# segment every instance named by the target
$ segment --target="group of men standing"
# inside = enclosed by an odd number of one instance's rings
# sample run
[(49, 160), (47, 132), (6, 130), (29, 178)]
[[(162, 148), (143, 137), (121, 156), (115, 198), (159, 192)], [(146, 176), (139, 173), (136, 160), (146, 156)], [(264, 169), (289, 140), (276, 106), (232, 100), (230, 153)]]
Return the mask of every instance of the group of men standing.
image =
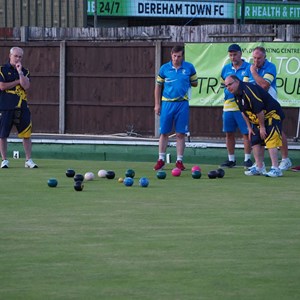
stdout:
[[(245, 175), (249, 176), (258, 175), (265, 175), (269, 177), (281, 177), (284, 171), (290, 168), (292, 164), (288, 156), (287, 138), (282, 129), (282, 122), (285, 116), (277, 99), (276, 82), (276, 66), (267, 60), (265, 48), (257, 46), (253, 51), (253, 65), (243, 60), (241, 47), (237, 44), (233, 44), (228, 47), (228, 52), (231, 63), (224, 66), (221, 73), (221, 82), (224, 89), (223, 130), (226, 135), (226, 144), (228, 152), (228, 159), (220, 166), (231, 168), (236, 165), (235, 152), (235, 133), (238, 128), (243, 136), (245, 155), (244, 159)], [(186, 169), (183, 164), (184, 136), (188, 130), (189, 111), (187, 105), (190, 94), (190, 88), (198, 85), (196, 71), (193, 65), (184, 61), (184, 48), (176, 45), (171, 52), (171, 61), (162, 66), (157, 77), (155, 91), (155, 113), (160, 116), (159, 158), (153, 170), (158, 170), (164, 167), (168, 136), (174, 124), (176, 135), (177, 155), (176, 166), (182, 170)], [(264, 155), (265, 147), (268, 149), (272, 165), (267, 173), (264, 162)], [(278, 162), (277, 148), (281, 149), (282, 162)], [(255, 162), (251, 160), (252, 149)]]
[[(235, 133), (238, 127), (243, 136), (245, 154), (244, 159), (245, 175), (249, 176), (258, 175), (265, 175), (269, 177), (281, 177), (284, 171), (292, 167), (292, 163), (288, 156), (288, 148), (286, 135), (282, 129), (282, 122), (285, 118), (284, 113), (277, 99), (276, 84), (276, 66), (267, 60), (265, 48), (257, 46), (253, 51), (253, 65), (243, 60), (241, 47), (237, 44), (233, 44), (228, 47), (228, 52), (231, 63), (224, 66), (221, 73), (221, 82), (224, 89), (223, 130), (226, 135), (226, 144), (228, 152), (228, 159), (220, 166), (231, 168), (236, 165), (235, 152)], [(164, 167), (169, 135), (175, 126), (177, 152), (176, 167), (184, 171), (183, 157), (185, 146), (185, 136), (189, 129), (189, 109), (190, 89), (198, 85), (198, 78), (194, 65), (184, 60), (184, 46), (174, 46), (171, 51), (171, 60), (167, 63), (162, 65), (157, 76), (154, 95), (155, 99), (154, 111), (160, 118), (159, 157), (153, 170), (159, 170)], [(30, 111), (27, 102), (27, 91), (30, 86), (29, 71), (22, 66), (23, 50), (17, 46), (10, 49), (8, 63), (0, 67), (0, 150), (2, 158), (1, 168), (9, 168), (9, 163), (7, 156), (7, 139), (14, 124), (17, 128), (19, 137), (23, 139), (23, 144), (26, 158), (25, 167), (32, 168), (38, 168), (31, 158), (31, 135), (32, 127)], [(267, 173), (264, 161), (265, 146), (268, 149), (272, 165)], [(278, 162), (277, 148), (281, 148), (281, 163)], [(250, 159), (252, 150), (255, 162)]]

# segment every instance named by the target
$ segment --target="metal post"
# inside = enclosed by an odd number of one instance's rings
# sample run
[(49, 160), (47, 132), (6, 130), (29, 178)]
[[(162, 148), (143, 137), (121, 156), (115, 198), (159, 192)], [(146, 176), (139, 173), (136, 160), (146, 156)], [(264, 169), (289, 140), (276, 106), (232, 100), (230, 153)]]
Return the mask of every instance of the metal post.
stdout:
[(237, 23), (237, 1), (239, 0), (234, 0), (234, 24), (236, 27)]
[(29, 28), (31, 25), (31, 8), (30, 1), (27, 1), (27, 24), (26, 24)]
[(4, 23), (5, 27), (8, 27), (8, 13), (7, 0), (5, 0), (4, 7)]
[(12, 3), (12, 23), (13, 25), (11, 26), (16, 27), (17, 26), (16, 22), (15, 13), (16, 8), (15, 5), (15, 0), (13, 0)]
[(245, 23), (245, 0), (241, 0), (241, 25), (244, 25)]
[(43, 18), (42, 23), (43, 25), (41, 26), (46, 27), (46, 2), (45, 4), (46, 0), (44, 0), (42, 6), (42, 12)]
[(97, 25), (97, 0), (94, 0), (94, 28), (95, 28), (99, 27)]
[(300, 109), (299, 107), (298, 119), (297, 130), (296, 135), (294, 139), (296, 141), (298, 141), (299, 137), (300, 123)]

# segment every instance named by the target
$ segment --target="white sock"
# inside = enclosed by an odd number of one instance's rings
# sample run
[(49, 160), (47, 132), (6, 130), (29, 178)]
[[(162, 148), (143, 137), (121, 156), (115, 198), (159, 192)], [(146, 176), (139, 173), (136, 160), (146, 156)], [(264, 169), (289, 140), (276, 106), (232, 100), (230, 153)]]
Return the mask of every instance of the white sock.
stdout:
[(235, 155), (228, 155), (229, 162), (230, 161), (235, 161)]
[(251, 159), (251, 154), (245, 154), (244, 162), (245, 161), (246, 161), (250, 159)]
[(163, 153), (159, 153), (159, 161), (160, 159), (164, 161), (165, 161), (165, 155), (167, 154)]
[(183, 159), (183, 155), (177, 155), (177, 161), (182, 161)]

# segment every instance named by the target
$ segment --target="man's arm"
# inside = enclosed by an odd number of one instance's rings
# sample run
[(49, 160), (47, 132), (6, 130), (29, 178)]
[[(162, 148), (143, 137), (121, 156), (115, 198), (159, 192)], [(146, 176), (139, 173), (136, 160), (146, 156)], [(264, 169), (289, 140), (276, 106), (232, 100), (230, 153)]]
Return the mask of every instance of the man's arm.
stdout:
[(190, 82), (192, 87), (197, 87), (198, 85), (198, 77), (196, 73), (194, 73), (190, 78)]
[(12, 88), (13, 88), (19, 84), (20, 84), (20, 80), (14, 80), (16, 81), (8, 82), (0, 82), (0, 90), (5, 91), (3, 90), (8, 90)]
[(258, 119), (259, 125), (260, 137), (264, 140), (267, 136), (266, 130), (265, 127), (265, 123), (264, 112), (262, 111), (256, 114), (256, 115)]
[(256, 83), (257, 84), (263, 88), (264, 90), (268, 91), (270, 86), (270, 83), (258, 74), (256, 66), (252, 64), (250, 68), (251, 73)]
[(154, 110), (157, 115), (160, 115), (161, 105), (161, 97), (162, 89), (162, 85), (158, 84), (155, 85), (154, 95), (155, 101), (155, 105)]
[(251, 142), (251, 135), (255, 135), (255, 134), (252, 128), (249, 120), (243, 111), (242, 113), (241, 111), (242, 116), (244, 119), (246, 123), (248, 130), (248, 138)]
[(22, 86), (24, 90), (28, 90), (30, 87), (30, 82), (28, 77), (24, 76), (23, 72), (21, 73), (19, 73), (19, 77), (20, 79), (19, 81), (21, 86)]
[(22, 86), (24, 90), (28, 90), (30, 86), (30, 82), (28, 77), (26, 76), (24, 76), (24, 74), (22, 70), (22, 66), (21, 63), (18, 63), (16, 66), (16, 68), (18, 72), (20, 81), (20, 85)]

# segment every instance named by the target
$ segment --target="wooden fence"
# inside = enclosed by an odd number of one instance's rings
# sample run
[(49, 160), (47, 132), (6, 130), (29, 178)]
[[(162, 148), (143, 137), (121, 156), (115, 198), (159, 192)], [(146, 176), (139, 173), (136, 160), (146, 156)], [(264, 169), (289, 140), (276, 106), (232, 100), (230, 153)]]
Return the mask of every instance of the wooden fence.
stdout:
[(169, 26), (165, 25), (159, 26), (125, 27), (107, 27), (94, 28), (74, 27), (70, 28), (50, 27), (30, 27), (0, 28), (0, 40), (23, 41), (59, 41), (63, 40), (90, 41), (123, 41), (127, 42), (146, 41), (148, 42), (160, 40), (160, 41), (181, 43), (190, 42), (259, 42), (257, 41), (271, 42), (275, 40), (290, 42), (300, 42), (300, 25), (290, 24), (284, 24), (274, 25), (266, 24), (262, 25), (252, 24), (243, 25), (219, 24), (217, 25), (183, 26)]

